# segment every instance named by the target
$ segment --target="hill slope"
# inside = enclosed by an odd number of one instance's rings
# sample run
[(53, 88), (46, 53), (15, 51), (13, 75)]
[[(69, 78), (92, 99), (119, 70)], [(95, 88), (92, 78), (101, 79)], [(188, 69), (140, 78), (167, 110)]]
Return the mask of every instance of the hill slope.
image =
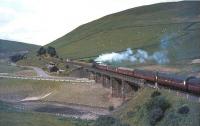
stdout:
[(0, 57), (6, 57), (10, 55), (12, 55), (16, 53), (25, 52), (32, 52), (37, 50), (40, 46), (31, 44), (23, 43), (14, 41), (4, 40), (0, 39)]
[[(169, 104), (170, 106), (169, 105), (164, 114), (162, 118), (156, 121), (158, 122), (152, 126), (196, 126), (200, 124), (200, 109), (199, 102), (195, 101), (189, 100), (188, 101), (186, 97), (178, 96), (175, 90), (170, 92), (169, 91), (165, 89), (161, 89), (158, 91), (162, 94), (159, 96), (155, 96), (154, 99), (151, 95), (157, 90), (155, 89), (149, 88), (146, 88), (139, 90), (129, 101), (116, 111), (115, 111), (114, 115), (130, 125), (139, 126), (151, 126), (151, 121), (157, 117), (158, 117), (159, 113), (152, 110), (156, 108), (158, 108), (159, 104), (165, 103), (163, 105)], [(180, 108), (185, 107), (183, 106), (187, 106), (189, 108), (189, 112), (184, 114), (179, 112)], [(150, 108), (153, 106), (154, 108)]]
[(110, 15), (104, 17), (89, 23), (83, 25), (79, 27), (62, 37), (54, 41), (48, 45), (54, 46), (57, 50), (60, 56), (67, 58), (81, 58), (88, 57), (97, 56), (103, 53), (106, 53), (114, 51), (121, 51), (127, 48), (137, 49), (139, 48), (147, 50), (150, 53), (159, 50), (162, 45), (165, 45), (169, 53), (170, 61), (174, 61), (177, 59), (185, 59), (192, 58), (200, 56), (200, 37), (199, 39), (200, 31), (200, 2), (187, 2), (181, 2), (163, 3), (145, 6), (134, 8), (121, 12)]

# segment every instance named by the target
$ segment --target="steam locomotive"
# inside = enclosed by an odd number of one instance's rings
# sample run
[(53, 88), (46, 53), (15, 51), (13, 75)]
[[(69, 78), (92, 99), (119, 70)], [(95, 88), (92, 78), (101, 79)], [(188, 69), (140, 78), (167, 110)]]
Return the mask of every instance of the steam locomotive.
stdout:
[(77, 65), (86, 66), (92, 67), (101, 70), (103, 70), (116, 73), (125, 75), (141, 79), (143, 79), (151, 84), (153, 84), (157, 83), (159, 87), (160, 86), (171, 88), (173, 89), (185, 91), (190, 93), (200, 95), (200, 78), (192, 77), (186, 77), (170, 74), (160, 72), (144, 70), (134, 69), (127, 68), (121, 67), (116, 67), (110, 66), (103, 64), (99, 64), (95, 62), (92, 63), (92, 64), (80, 62), (76, 62)]

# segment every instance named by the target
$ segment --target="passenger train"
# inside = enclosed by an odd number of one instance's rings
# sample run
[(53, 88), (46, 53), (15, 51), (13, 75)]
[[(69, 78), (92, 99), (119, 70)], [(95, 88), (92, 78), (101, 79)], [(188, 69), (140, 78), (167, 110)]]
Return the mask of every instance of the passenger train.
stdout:
[(103, 64), (99, 64), (95, 62), (91, 63), (87, 63), (81, 62), (69, 61), (72, 62), (78, 65), (92, 67), (101, 70), (103, 70), (116, 73), (125, 75), (141, 79), (143, 79), (151, 84), (153, 84), (157, 83), (159, 85), (157, 86), (162, 86), (178, 90), (180, 90), (188, 92), (195, 94), (200, 95), (200, 78), (192, 77), (187, 77), (179, 76), (174, 74), (170, 74), (154, 71), (145, 70), (133, 69), (121, 67), (115, 67)]

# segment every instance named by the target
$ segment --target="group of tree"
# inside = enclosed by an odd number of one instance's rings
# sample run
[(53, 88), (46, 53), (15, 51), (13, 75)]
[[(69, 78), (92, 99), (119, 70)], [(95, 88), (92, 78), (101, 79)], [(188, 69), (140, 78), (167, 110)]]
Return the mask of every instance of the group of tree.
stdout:
[(25, 54), (17, 54), (13, 55), (9, 57), (11, 62), (16, 62), (25, 58), (26, 58)]
[(52, 57), (58, 56), (57, 55), (57, 53), (55, 48), (50, 46), (46, 47), (48, 48), (43, 47), (39, 47), (41, 48), (37, 51), (37, 56), (48, 55)]

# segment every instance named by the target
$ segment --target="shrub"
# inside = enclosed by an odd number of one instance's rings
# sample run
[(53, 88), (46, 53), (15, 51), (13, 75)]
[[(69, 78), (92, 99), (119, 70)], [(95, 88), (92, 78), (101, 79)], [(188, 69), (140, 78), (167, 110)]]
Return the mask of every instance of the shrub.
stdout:
[(152, 97), (146, 105), (147, 111), (149, 111), (149, 116), (148, 114), (149, 121), (151, 125), (154, 125), (163, 118), (164, 114), (164, 113), (166, 110), (167, 109), (170, 107), (170, 103), (167, 101), (165, 97), (161, 96), (155, 96), (157, 97)]
[(162, 94), (158, 91), (154, 91), (151, 95), (152, 98), (158, 96), (160, 96)]
[(93, 59), (88, 59), (90, 60), (87, 62), (92, 63), (95, 61)]
[(63, 61), (63, 58), (60, 58), (61, 61)]
[(122, 124), (120, 120), (112, 117), (110, 116), (102, 116), (98, 118), (95, 122), (94, 126), (130, 126), (126, 124)]
[(25, 59), (25, 54), (16, 54), (14, 55), (9, 57), (12, 62), (16, 62), (20, 60)]
[(47, 48), (47, 52), (51, 57), (56, 56), (57, 53), (56, 52), (55, 48), (50, 46)]
[(184, 105), (178, 109), (178, 113), (181, 114), (187, 114), (190, 110), (188, 106)]
[(148, 110), (151, 110), (155, 108), (160, 108), (164, 111), (168, 108), (170, 107), (170, 103), (165, 99), (166, 98), (162, 96), (158, 96), (153, 98), (146, 104)]
[(111, 111), (115, 110), (114, 109), (114, 107), (113, 106), (109, 106), (108, 110)]
[(38, 57), (39, 56), (47, 54), (46, 53), (46, 49), (43, 47), (41, 47), (37, 52)]
[(160, 108), (155, 108), (151, 110), (150, 113), (149, 117), (150, 119), (150, 123), (151, 125), (155, 125), (157, 122), (161, 120), (164, 115), (164, 113), (162, 109)]
[(110, 126), (115, 124), (116, 123), (116, 119), (112, 117), (108, 116), (102, 116), (98, 118), (95, 123), (95, 126)]
[(135, 112), (133, 111), (129, 111), (128, 113), (127, 111), (127, 116), (130, 118), (134, 116), (135, 114)]
[(65, 64), (65, 68), (68, 69), (71, 67), (67, 64), (66, 66)]

